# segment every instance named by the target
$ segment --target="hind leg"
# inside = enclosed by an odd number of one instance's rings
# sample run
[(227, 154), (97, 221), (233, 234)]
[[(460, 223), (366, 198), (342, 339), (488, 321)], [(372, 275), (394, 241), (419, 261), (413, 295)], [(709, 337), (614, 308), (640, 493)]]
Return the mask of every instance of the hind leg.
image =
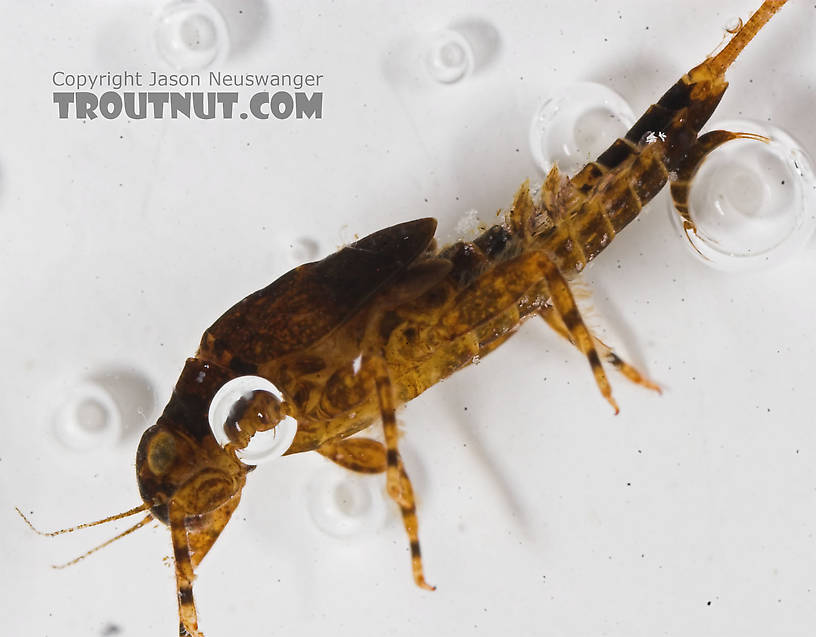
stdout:
[[(458, 296), (455, 305), (440, 321), (440, 328), (445, 330), (449, 339), (474, 331), (483, 326), (491, 327), (489, 322), (519, 303), (520, 299), (529, 295), (538, 296), (538, 291), (548, 295), (574, 345), (587, 357), (600, 392), (618, 413), (619, 409), (612, 395), (611, 389), (591, 334), (584, 323), (567, 282), (552, 259), (544, 251), (536, 250), (523, 253), (514, 259), (501, 263), (480, 277), (478, 285), (471, 285)], [(500, 344), (500, 339), (492, 342), (486, 340), (479, 354), (486, 354)], [(500, 335), (503, 340), (510, 335)]]
[(555, 263), (543, 252), (538, 252), (536, 265), (543, 276), (550, 294), (550, 302), (554, 313), (558, 316), (559, 325), (563, 325), (564, 332), (569, 335), (569, 339), (587, 358), (597, 385), (603, 396), (615, 409), (615, 414), (619, 413), (619, 408), (612, 395), (611, 388), (601, 363), (595, 341), (581, 316), (568, 283), (559, 270)]
[[(662, 394), (661, 388), (615, 353), (608, 345), (593, 335), (594, 342), (601, 357), (614, 367), (625, 377), (632, 382)], [(539, 314), (555, 332), (570, 342), (574, 343), (562, 320), (550, 305), (539, 310)]]

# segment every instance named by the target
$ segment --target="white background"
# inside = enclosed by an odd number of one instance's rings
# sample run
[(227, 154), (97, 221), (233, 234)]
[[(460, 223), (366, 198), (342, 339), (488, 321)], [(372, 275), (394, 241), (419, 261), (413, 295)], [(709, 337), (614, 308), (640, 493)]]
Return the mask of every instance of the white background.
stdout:
[[(60, 121), (51, 99), (53, 71), (167, 70), (150, 45), (153, 4), (95, 1), (4, 3), (0, 32), (0, 350), (4, 369), (0, 399), (0, 591), (3, 635), (89, 636), (117, 627), (122, 635), (176, 635), (177, 619), (169, 533), (155, 524), (63, 572), (49, 569), (114, 534), (110, 526), (49, 540), (32, 534), (12, 510), (18, 504), (43, 528), (56, 528), (117, 513), (139, 503), (133, 464), (139, 435), (155, 418), (204, 329), (234, 302), (297, 265), (299, 240), (310, 237), (325, 255), (355, 237), (406, 219), (435, 215), (444, 241), (471, 207), (489, 222), (524, 178), (541, 179), (528, 150), (528, 127), (537, 102), (556, 86), (583, 79), (608, 84), (640, 112), (719, 43), (725, 26), (756, 8), (760, 1), (612, 2), (234, 2), (225, 13), (235, 45), (224, 71), (325, 74), (322, 121)], [(587, 273), (605, 336), (667, 389), (661, 398), (609, 374), (622, 411), (616, 418), (596, 389), (585, 361), (542, 324), (531, 322), (493, 355), (427, 392), (401, 412), (407, 465), (418, 489), (420, 533), (431, 594), (413, 587), (406, 539), (394, 508), (387, 526), (341, 541), (325, 535), (310, 521), (304, 486), (327, 462), (315, 454), (288, 458), (252, 473), (236, 516), (200, 568), (195, 590), (202, 628), (208, 637), (235, 635), (677, 635), (809, 635), (816, 625), (816, 424), (813, 414), (816, 245), (778, 269), (739, 275), (718, 273), (693, 260), (669, 222), (663, 193)], [(813, 107), (816, 96), (816, 10), (811, 2), (792, 0), (748, 49), (729, 74), (730, 88), (715, 118), (770, 119), (816, 153)], [(114, 449), (77, 454), (60, 447), (50, 434), (54, 413), (72, 386), (90, 376), (131, 387), (127, 434)], [(434, 85), (413, 53), (418, 39), (463, 18), (479, 18), (496, 28), (501, 45), (488, 65), (458, 85)]]

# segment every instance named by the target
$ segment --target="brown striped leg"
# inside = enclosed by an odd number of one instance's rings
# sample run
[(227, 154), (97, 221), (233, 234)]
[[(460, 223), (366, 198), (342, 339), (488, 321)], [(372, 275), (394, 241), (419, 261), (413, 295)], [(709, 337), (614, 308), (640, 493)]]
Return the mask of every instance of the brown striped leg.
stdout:
[[(612, 365), (625, 377), (632, 382), (662, 394), (661, 388), (620, 357), (605, 343), (593, 335), (594, 342), (604, 360)], [(539, 310), (539, 314), (555, 332), (567, 340), (574, 344), (570, 335), (561, 319), (557, 314), (552, 306), (548, 306)]]
[(233, 513), (240, 502), (240, 490), (230, 500), (213, 511), (197, 518), (194, 527), (187, 526), (187, 543), (193, 569), (195, 570), (214, 544), (229, 521)]
[(174, 555), (179, 616), (179, 637), (204, 637), (198, 630), (197, 617), (193, 596), (192, 585), (195, 577), (188, 542), (184, 510), (180, 507), (176, 506), (171, 502), (169, 506), (169, 518)]
[(616, 414), (620, 413), (620, 409), (612, 396), (612, 391), (598, 355), (593, 338), (583, 320), (570, 290), (569, 285), (555, 264), (544, 252), (539, 252), (539, 265), (550, 290), (550, 301), (553, 307), (563, 322), (571, 340), (584, 356), (586, 356), (601, 394), (614, 409)]
[(366, 358), (364, 365), (370, 366), (375, 380), (386, 443), (386, 464), (387, 490), (390, 496), (400, 507), (404, 526), (410, 542), (413, 577), (416, 584), (422, 588), (435, 591), (435, 587), (428, 584), (424, 577), (418, 533), (418, 526), (413, 489), (398, 452), (398, 432), (395, 414), (395, 402), (393, 389), (384, 357), (379, 353), (374, 353)]
[(193, 523), (187, 520), (181, 501), (190, 496), (189, 492), (181, 492), (177, 494), (181, 498), (172, 500), (168, 506), (169, 519), (174, 556), (179, 612), (179, 637), (204, 637), (198, 630), (197, 617), (192, 588), (196, 568), (212, 547), (240, 502), (240, 491), (226, 502), (209, 513), (195, 518)]
[(398, 457), (399, 485), (400, 499), (396, 501), (400, 507), (404, 527), (409, 538), (413, 578), (416, 584), (421, 588), (432, 591), (437, 590), (435, 586), (428, 584), (424, 578), (420, 544), (418, 534), (418, 521), (416, 511), (415, 499), (411, 483), (400, 457)]
[(672, 199), (675, 208), (683, 220), (683, 227), (687, 237), (690, 232), (697, 232), (689, 213), (688, 203), (690, 192), (690, 185), (707, 155), (726, 142), (736, 139), (750, 139), (758, 141), (769, 142), (770, 140), (763, 136), (751, 133), (738, 133), (722, 130), (714, 130), (700, 136), (691, 148), (677, 169), (675, 177), (671, 178), (670, 189)]
[(322, 455), (344, 468), (355, 472), (371, 474), (385, 472), (387, 465), (387, 455), (385, 447), (380, 442), (367, 438), (350, 438), (327, 441), (316, 450)]

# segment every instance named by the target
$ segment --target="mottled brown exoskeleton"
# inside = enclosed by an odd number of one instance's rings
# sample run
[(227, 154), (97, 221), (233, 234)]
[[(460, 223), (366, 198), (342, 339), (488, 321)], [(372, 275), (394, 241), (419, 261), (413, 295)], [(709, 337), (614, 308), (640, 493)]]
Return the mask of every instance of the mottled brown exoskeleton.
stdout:
[[(524, 183), (502, 221), (473, 240), (438, 249), (434, 241), (435, 219), (417, 219), (376, 232), (317, 262), (302, 265), (232, 307), (205, 332), (195, 357), (188, 359), (169, 402), (157, 423), (143, 434), (135, 460), (143, 505), (92, 525), (146, 511), (146, 517), (118, 538), (155, 519), (169, 525), (173, 543), (181, 635), (200, 636), (192, 591), (195, 570), (236, 510), (250, 467), (237, 456), (256, 432), (274, 428), (285, 415), (296, 419), (299, 429), (287, 454), (316, 451), (349, 470), (370, 473), (386, 472), (387, 492), (399, 506), (410, 542), (413, 576), (419, 587), (430, 588), (423, 575), (413, 491), (400, 457), (395, 410), (441, 380), (503, 344), (525, 319), (538, 315), (586, 356), (600, 392), (618, 412), (601, 360), (614, 366), (633, 382), (655, 390), (659, 389), (592, 334), (583, 322), (570, 288), (570, 281), (616, 237), (667, 182), (687, 233), (696, 231), (686, 207), (689, 183), (705, 156), (722, 142), (751, 135), (718, 130), (698, 135), (726, 91), (725, 69), (786, 0), (767, 0), (721, 51), (687, 73), (619, 140), (570, 179), (553, 167), (535, 201)], [(230, 443), (220, 447), (209, 426), (208, 411), (215, 392), (227, 382), (244, 374), (267, 378), (281, 391), (283, 402), (261, 391), (240, 402), (224, 425)], [(349, 437), (381, 421), (386, 444), (367, 438)]]

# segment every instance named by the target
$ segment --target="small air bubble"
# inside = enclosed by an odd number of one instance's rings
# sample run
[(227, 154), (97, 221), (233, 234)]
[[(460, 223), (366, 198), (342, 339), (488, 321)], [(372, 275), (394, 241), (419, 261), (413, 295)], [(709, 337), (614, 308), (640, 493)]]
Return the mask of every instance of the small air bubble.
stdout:
[(457, 238), (467, 241), (472, 239), (479, 235), (481, 225), (479, 219), (478, 212), (474, 209), (470, 209), (464, 213), (462, 217), (457, 223), (455, 227), (455, 231)]
[(444, 30), (432, 36), (429, 42), (426, 55), (426, 67), (432, 78), (441, 83), (450, 84), (461, 80), (472, 72), (474, 65), (474, 53), (469, 41), (460, 33), (454, 30)]
[(157, 48), (161, 56), (173, 67), (182, 71), (193, 71), (217, 64), (225, 58), (229, 45), (229, 36), (225, 20), (219, 11), (212, 5), (204, 0), (176, 0), (168, 3), (164, 6), (157, 21), (154, 36)]
[(298, 264), (313, 260), (319, 255), (319, 244), (316, 240), (309, 237), (300, 237), (291, 244), (291, 257)]

